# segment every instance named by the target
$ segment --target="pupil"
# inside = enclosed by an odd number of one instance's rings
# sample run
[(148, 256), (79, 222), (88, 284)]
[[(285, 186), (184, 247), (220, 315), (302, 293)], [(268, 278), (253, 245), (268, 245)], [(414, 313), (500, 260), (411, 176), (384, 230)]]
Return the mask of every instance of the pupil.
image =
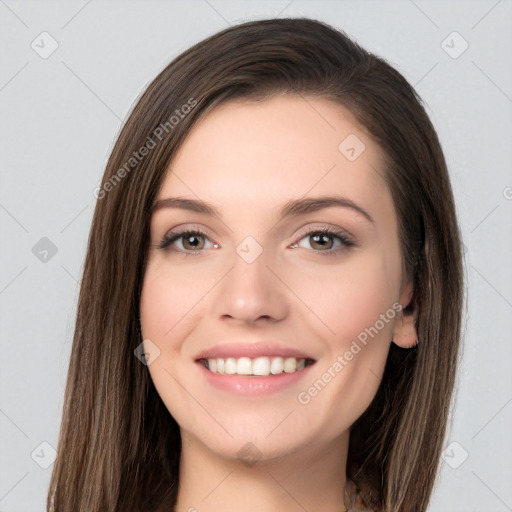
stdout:
[(192, 247), (196, 249), (198, 244), (199, 243), (195, 243), (195, 244), (192, 242), (191, 241), (195, 239), (196, 239), (197, 241), (198, 237), (194, 235), (190, 235), (192, 236), (187, 237), (187, 243), (191, 245)]
[[(328, 242), (330, 237), (327, 235), (313, 235), (314, 242), (317, 243), (320, 241), (321, 242)], [(325, 245), (320, 245), (323, 247), (325, 247)], [(321, 239), (323, 240), (318, 240)]]

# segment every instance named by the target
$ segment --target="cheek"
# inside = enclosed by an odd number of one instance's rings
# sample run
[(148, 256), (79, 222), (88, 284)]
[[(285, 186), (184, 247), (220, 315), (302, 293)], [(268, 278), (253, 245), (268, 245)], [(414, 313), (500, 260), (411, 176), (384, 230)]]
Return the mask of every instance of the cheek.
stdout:
[(178, 294), (172, 292), (168, 285), (167, 279), (158, 276), (158, 273), (149, 269), (145, 275), (141, 296), (141, 324), (143, 337), (151, 339), (156, 341), (162, 339), (168, 330), (172, 328), (174, 319), (183, 307), (185, 300), (181, 301), (177, 299)]
[(209, 281), (198, 278), (198, 274), (179, 266), (172, 266), (167, 262), (150, 261), (144, 277), (140, 302), (141, 327), (143, 339), (148, 339), (160, 349), (160, 355), (147, 368), (157, 391), (168, 410), (180, 425), (187, 425), (191, 416), (189, 411), (194, 409), (188, 395), (183, 393), (183, 385), (187, 380), (187, 375), (193, 362), (184, 342), (200, 321), (200, 314), (201, 297), (205, 296), (211, 286)]
[(180, 330), (190, 321), (191, 312), (208, 290), (208, 280), (198, 279), (197, 275), (182, 267), (172, 267), (168, 265), (156, 263), (148, 265), (142, 286), (140, 311), (143, 337), (163, 341), (172, 339), (173, 332)]
[[(374, 325), (392, 306), (398, 295), (399, 277), (396, 268), (400, 262), (395, 262), (391, 268), (386, 259), (379, 251), (372, 252), (368, 251), (347, 259), (346, 264), (328, 266), (301, 272), (289, 270), (288, 282), (294, 282), (293, 291), (318, 318), (311, 317), (319, 327), (317, 333), (330, 342), (332, 350), (344, 350), (358, 335)], [(393, 326), (393, 318), (386, 318), (387, 322), (378, 324), (380, 338), (390, 338)]]
[(318, 299), (316, 306), (322, 321), (335, 333), (326, 337), (328, 352), (314, 371), (298, 398), (301, 404), (306, 404), (304, 421), (311, 425), (318, 422), (323, 425), (322, 435), (333, 436), (342, 428), (348, 428), (368, 407), (375, 395), (381, 380), (388, 354), (396, 313), (392, 306), (396, 299), (399, 284), (396, 269), (399, 262), (390, 267), (386, 265), (386, 259), (381, 252), (363, 254), (331, 273), (329, 279), (321, 278), (322, 288), (317, 281), (316, 293)]

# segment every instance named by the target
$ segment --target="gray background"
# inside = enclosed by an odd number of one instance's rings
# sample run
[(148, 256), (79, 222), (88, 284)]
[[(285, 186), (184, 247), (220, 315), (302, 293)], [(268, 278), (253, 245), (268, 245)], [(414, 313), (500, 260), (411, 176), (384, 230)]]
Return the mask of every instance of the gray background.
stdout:
[[(0, 0), (0, 118), (1, 164), (0, 215), (2, 264), (0, 278), (1, 349), (0, 406), (0, 512), (43, 511), (52, 465), (52, 449), (57, 443), (79, 282), (95, 200), (93, 190), (99, 184), (112, 144), (131, 105), (157, 73), (181, 51), (212, 33), (243, 20), (279, 16), (308, 16), (322, 19), (342, 29), (369, 50), (387, 59), (417, 88), (438, 131), (449, 164), (466, 251), (469, 297), (463, 360), (445, 459), (429, 511), (512, 511), (512, 357), (512, 267), (510, 263), (512, 248), (512, 66), (512, 3), (506, 0), (496, 1), (227, 1), (222, 0), (108, 2), (104, 1), (50, 2)], [(56, 51), (45, 59), (39, 53), (51, 49), (52, 39), (59, 43)]]

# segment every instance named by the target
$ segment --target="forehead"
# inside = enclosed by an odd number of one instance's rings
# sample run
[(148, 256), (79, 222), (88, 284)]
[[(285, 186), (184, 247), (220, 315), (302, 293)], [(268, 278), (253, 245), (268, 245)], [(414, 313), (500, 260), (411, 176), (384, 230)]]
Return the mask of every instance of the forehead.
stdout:
[(195, 125), (170, 164), (158, 198), (181, 196), (207, 200), (222, 207), (248, 208), (272, 204), (281, 205), (284, 200), (307, 196), (338, 193), (377, 208), (389, 209), (391, 200), (383, 175), (382, 151), (345, 107), (329, 99), (286, 95), (260, 101), (239, 101), (222, 103)]

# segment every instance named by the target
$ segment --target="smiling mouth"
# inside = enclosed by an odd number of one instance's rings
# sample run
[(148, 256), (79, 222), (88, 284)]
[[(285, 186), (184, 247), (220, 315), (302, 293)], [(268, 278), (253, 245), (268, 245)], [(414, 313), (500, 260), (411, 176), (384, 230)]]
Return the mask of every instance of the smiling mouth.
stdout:
[(311, 359), (288, 357), (271, 357), (263, 356), (255, 358), (244, 357), (236, 358), (230, 357), (226, 358), (204, 359), (199, 359), (198, 362), (205, 366), (209, 371), (219, 374), (249, 376), (268, 376), (279, 375), (283, 373), (296, 373), (315, 363), (315, 360)]

